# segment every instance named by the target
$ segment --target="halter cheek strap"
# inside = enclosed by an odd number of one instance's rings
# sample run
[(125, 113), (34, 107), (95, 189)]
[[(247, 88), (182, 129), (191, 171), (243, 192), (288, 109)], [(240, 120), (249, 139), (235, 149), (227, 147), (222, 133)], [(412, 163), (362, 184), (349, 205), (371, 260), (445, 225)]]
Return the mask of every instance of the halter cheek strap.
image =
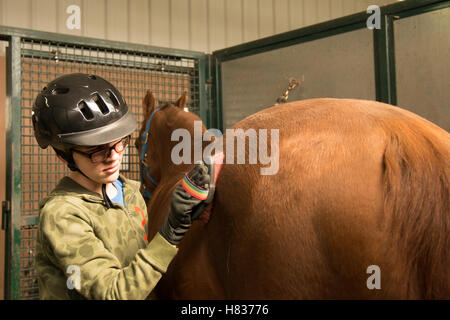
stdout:
[(147, 190), (145, 188), (144, 174), (155, 186), (158, 186), (158, 182), (156, 181), (151, 177), (149, 168), (147, 163), (145, 160), (145, 156), (147, 152), (148, 146), (148, 137), (150, 129), (151, 123), (152, 118), (155, 113), (160, 110), (160, 108), (156, 108), (151, 114), (147, 121), (144, 133), (141, 135), (142, 148), (140, 156), (141, 180), (142, 185), (144, 186), (144, 190), (143, 194), (144, 198), (148, 201), (151, 198), (152, 194)]

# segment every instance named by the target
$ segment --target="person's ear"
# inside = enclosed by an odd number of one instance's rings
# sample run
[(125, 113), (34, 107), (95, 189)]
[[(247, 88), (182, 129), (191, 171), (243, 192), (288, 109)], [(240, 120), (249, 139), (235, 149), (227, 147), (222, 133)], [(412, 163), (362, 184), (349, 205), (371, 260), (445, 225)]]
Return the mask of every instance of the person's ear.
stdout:
[(56, 153), (57, 158), (61, 161), (66, 165), (69, 163), (62, 157), (58, 154)]

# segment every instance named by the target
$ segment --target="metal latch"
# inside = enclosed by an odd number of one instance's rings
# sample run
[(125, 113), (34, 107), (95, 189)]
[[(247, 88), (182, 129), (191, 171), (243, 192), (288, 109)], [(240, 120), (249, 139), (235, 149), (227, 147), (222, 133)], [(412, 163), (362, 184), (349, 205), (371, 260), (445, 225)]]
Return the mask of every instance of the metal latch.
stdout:
[(2, 201), (2, 230), (5, 230), (7, 227), (7, 223), (10, 213), (11, 209), (11, 205), (10, 201)]

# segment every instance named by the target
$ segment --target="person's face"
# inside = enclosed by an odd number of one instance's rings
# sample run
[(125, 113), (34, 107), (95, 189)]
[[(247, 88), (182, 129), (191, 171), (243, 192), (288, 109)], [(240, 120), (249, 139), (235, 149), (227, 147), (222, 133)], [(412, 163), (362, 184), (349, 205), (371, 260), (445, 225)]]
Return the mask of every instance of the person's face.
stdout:
[(93, 147), (78, 147), (73, 150), (73, 159), (80, 170), (88, 177), (92, 180), (100, 184), (104, 184), (111, 183), (117, 180), (119, 176), (119, 169), (123, 156), (123, 152), (129, 144), (129, 136), (120, 140), (115, 141), (105, 145)]

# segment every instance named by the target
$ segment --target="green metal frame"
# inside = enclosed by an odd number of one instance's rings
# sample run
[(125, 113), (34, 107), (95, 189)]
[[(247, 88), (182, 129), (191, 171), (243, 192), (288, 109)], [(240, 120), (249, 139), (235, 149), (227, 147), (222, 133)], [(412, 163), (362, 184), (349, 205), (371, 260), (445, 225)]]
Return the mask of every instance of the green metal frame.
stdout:
[(10, 40), (10, 45), (7, 49), (7, 82), (6, 121), (6, 198), (8, 211), (3, 213), (7, 215), (6, 220), (5, 280), (5, 299), (18, 299), (20, 292), (20, 288), (16, 284), (20, 283), (20, 255), (15, 253), (20, 252), (21, 204), (21, 151), (20, 147), (21, 127), (21, 82), (20, 37), (16, 36), (12, 36)]
[[(206, 116), (209, 112), (206, 97), (207, 86), (204, 85), (208, 76), (209, 60), (208, 55), (202, 52), (183, 50), (136, 44), (132, 44), (125, 42), (115, 41), (59, 34), (25, 29), (0, 26), (0, 40), (10, 41), (14, 38), (21, 39), (21, 38), (41, 40), (46, 40), (54, 42), (63, 42), (86, 47), (109, 49), (137, 53), (150, 53), (163, 56), (183, 58), (198, 59), (200, 73), (198, 75), (200, 87), (200, 114), (206, 125), (210, 123)], [(67, 55), (60, 57), (60, 61), (66, 59), (70, 60), (74, 57)], [(20, 65), (18, 67), (20, 71)]]
[[(21, 122), (22, 112), (21, 60), (23, 55), (35, 56), (40, 53), (43, 58), (48, 53), (36, 52), (21, 48), (21, 39), (65, 43), (86, 48), (99, 48), (106, 50), (122, 51), (135, 54), (148, 53), (173, 59), (192, 59), (196, 61), (195, 85), (199, 88), (198, 96), (194, 97), (199, 101), (199, 110), (200, 116), (208, 128), (211, 123), (211, 115), (210, 104), (207, 80), (211, 83), (210, 66), (210, 56), (201, 52), (172, 49), (113, 41), (89, 38), (0, 26), (0, 40), (9, 42), (7, 49), (7, 90), (6, 115), (6, 201), (2, 207), (2, 225), (6, 230), (5, 271), (5, 299), (20, 299), (20, 272), (21, 226), (37, 225), (37, 216), (21, 216), (21, 197), (22, 188), (21, 183)], [(59, 55), (59, 60), (68, 60), (73, 61), (74, 58), (80, 58), (67, 54)], [(103, 60), (103, 64), (108, 64), (108, 61)], [(155, 64), (154, 69), (160, 67)]]
[[(366, 12), (359, 13), (314, 25), (276, 35), (213, 52), (213, 59), (215, 71), (215, 105), (217, 109), (217, 115), (215, 119), (218, 128), (223, 131), (222, 107), (222, 87), (221, 78), (222, 62), (240, 58), (289, 46), (332, 36), (366, 27), (366, 22), (369, 16)], [(394, 20), (445, 8), (450, 6), (450, 0), (409, 0), (381, 7), (381, 28), (373, 30), (375, 76), (376, 94), (376, 100), (395, 105), (397, 104), (396, 87), (395, 60), (394, 27)]]

